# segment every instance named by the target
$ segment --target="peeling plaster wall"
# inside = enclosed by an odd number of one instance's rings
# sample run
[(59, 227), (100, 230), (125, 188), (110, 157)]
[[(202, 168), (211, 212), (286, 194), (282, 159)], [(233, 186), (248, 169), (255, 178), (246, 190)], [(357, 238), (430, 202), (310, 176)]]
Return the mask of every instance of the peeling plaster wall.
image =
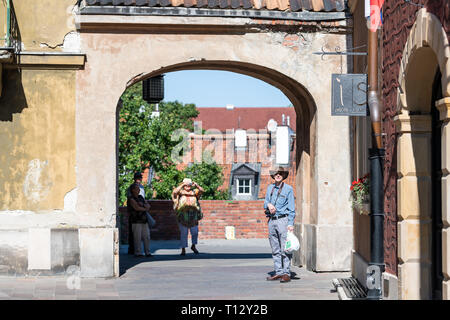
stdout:
[(63, 272), (70, 265), (79, 265), (80, 257), (78, 230), (80, 226), (80, 219), (74, 211), (76, 198), (75, 151), (75, 70), (15, 69), (10, 67), (3, 70), (3, 76), (6, 80), (3, 94), (0, 99), (0, 275), (50, 275)]
[(64, 195), (75, 187), (75, 94), (74, 90), (75, 78), (75, 71), (39, 70), (25, 70), (19, 71), (9, 68), (5, 73), (7, 80), (4, 94), (0, 99), (0, 138), (0, 206), (0, 216), (2, 210), (20, 210), (42, 212), (64, 209)]
[(54, 50), (61, 51), (65, 35), (72, 31), (75, 31), (74, 18), (73, 11), (76, 0), (38, 0), (23, 0), (19, 1), (14, 1), (14, 7), (19, 27), (22, 45), (24, 50), (31, 51)]
[[(117, 249), (114, 212), (109, 212), (109, 221), (98, 219), (97, 215), (89, 216), (76, 213), (77, 193), (75, 130), (76, 106), (76, 70), (66, 66), (67, 58), (55, 56), (35, 57), (33, 64), (20, 68), (12, 64), (2, 64), (0, 69), (3, 82), (2, 93), (0, 97), (0, 275), (52, 275), (65, 272), (69, 266), (80, 268), (82, 276), (113, 276), (117, 270), (113, 263), (104, 263), (98, 271), (88, 267), (100, 261), (107, 262), (117, 258), (114, 254)], [(24, 0), (13, 2), (18, 25), (17, 38), (23, 51), (51, 51), (80, 52), (79, 35), (75, 29), (73, 11), (75, 0)], [(6, 30), (4, 2), (0, 2), (0, 30), (3, 38)], [(106, 244), (102, 246), (86, 236), (94, 237), (101, 234)]]

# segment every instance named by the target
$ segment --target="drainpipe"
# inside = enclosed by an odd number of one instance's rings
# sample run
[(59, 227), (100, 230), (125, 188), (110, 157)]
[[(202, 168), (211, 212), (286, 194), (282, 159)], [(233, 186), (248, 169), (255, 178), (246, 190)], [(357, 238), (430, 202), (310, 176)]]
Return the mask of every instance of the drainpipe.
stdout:
[(12, 0), (6, 0), (6, 33), (5, 38), (0, 38), (0, 40), (5, 40), (5, 45), (4, 47), (0, 47), (0, 50), (12, 50), (15, 48), (11, 47), (11, 8), (10, 1)]
[(6, 36), (5, 41), (6, 47), (10, 47), (10, 43), (11, 41), (10, 36), (11, 26), (10, 11), (11, 9), (10, 4), (10, 0), (7, 0), (6, 5), (7, 5), (6, 10), (7, 10), (6, 13)]
[[(382, 144), (381, 119), (381, 106), (378, 87), (378, 29), (369, 27), (368, 36), (368, 102), (372, 126), (372, 146), (369, 150), (370, 175), (370, 257), (369, 266), (367, 270), (367, 287), (368, 289), (367, 300), (382, 300), (382, 274), (385, 268), (384, 261), (384, 205), (383, 182), (383, 170), (385, 150)], [(366, 0), (366, 9), (369, 4), (369, 20), (370, 18), (370, 0)]]

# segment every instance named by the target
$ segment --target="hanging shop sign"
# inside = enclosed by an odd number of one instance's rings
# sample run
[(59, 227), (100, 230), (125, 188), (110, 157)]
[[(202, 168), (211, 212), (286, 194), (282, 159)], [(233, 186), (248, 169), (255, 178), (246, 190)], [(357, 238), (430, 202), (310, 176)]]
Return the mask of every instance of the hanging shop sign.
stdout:
[(332, 116), (369, 116), (369, 109), (367, 105), (367, 74), (332, 74), (332, 90), (331, 113)]

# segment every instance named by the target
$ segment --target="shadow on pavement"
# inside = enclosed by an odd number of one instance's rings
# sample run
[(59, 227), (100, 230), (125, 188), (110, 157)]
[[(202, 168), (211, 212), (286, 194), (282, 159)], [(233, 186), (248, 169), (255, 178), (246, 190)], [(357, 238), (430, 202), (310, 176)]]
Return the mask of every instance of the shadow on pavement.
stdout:
[(176, 254), (163, 254), (159, 255), (152, 252), (152, 257), (136, 257), (132, 254), (120, 253), (120, 277), (128, 270), (141, 263), (147, 262), (158, 261), (169, 261), (199, 259), (238, 259), (242, 260), (249, 259), (271, 259), (273, 255), (265, 253), (202, 253), (198, 254), (188, 253), (184, 256), (179, 255), (178, 250)]

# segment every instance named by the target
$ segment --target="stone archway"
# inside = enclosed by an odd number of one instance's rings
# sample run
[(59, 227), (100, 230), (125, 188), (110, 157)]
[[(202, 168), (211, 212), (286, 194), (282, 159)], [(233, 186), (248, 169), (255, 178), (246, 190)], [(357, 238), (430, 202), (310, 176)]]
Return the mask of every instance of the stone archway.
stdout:
[[(315, 157), (310, 155), (315, 146), (315, 138), (314, 129), (316, 118), (314, 117), (317, 107), (314, 100), (311, 95), (305, 87), (294, 80), (277, 71), (260, 66), (252, 64), (233, 61), (196, 61), (194, 62), (188, 62), (162, 68), (152, 72), (138, 76), (130, 80), (127, 84), (128, 87), (145, 79), (151, 77), (172, 72), (186, 70), (219, 70), (232, 72), (246, 75), (266, 82), (278, 88), (288, 97), (295, 109), (297, 116), (295, 132), (297, 133), (295, 141), (296, 143), (296, 153), (294, 162), (296, 175), (295, 182), (297, 186), (296, 201), (296, 208), (303, 205), (302, 209), (309, 213), (311, 210), (311, 200), (304, 197), (315, 192), (311, 189), (314, 188), (310, 177), (314, 174), (309, 170), (314, 167), (314, 163)], [(302, 170), (299, 170), (300, 166), (304, 166)], [(299, 215), (297, 215), (297, 223), (299, 220)]]
[[(347, 185), (351, 183), (350, 164), (349, 123), (347, 117), (331, 118), (329, 105), (331, 97), (331, 73), (337, 73), (347, 66), (334, 59), (322, 60), (311, 53), (321, 51), (323, 45), (346, 47), (347, 35), (320, 33), (304, 36), (308, 40), (301, 50), (292, 48), (279, 41), (284, 35), (264, 28), (259, 32), (249, 31), (245, 21), (238, 20), (232, 29), (225, 27), (231, 23), (227, 18), (195, 18), (202, 23), (194, 32), (182, 17), (140, 17), (138, 21), (124, 17), (115, 17), (110, 22), (106, 16), (89, 16), (88, 20), (79, 22), (81, 46), (87, 57), (85, 69), (77, 73), (76, 153), (77, 171), (77, 211), (89, 224), (114, 228), (116, 208), (116, 113), (117, 101), (126, 87), (145, 78), (166, 72), (190, 69), (211, 69), (232, 71), (255, 77), (279, 88), (291, 100), (297, 111), (297, 182), (301, 187), (297, 197), (297, 222), (302, 225), (304, 263), (309, 269), (319, 271), (341, 271), (350, 269), (350, 258), (352, 243), (352, 214)], [(167, 27), (165, 32), (160, 32), (162, 24)]]
[[(398, 191), (397, 195), (398, 207), (398, 220), (399, 295), (400, 299), (428, 299), (432, 297), (431, 278), (431, 240), (432, 236), (431, 219), (431, 184), (432, 180), (431, 163), (431, 110), (434, 104), (439, 110), (442, 123), (442, 217), (444, 228), (442, 232), (442, 269), (444, 277), (442, 292), (443, 299), (450, 299), (450, 276), (449, 263), (450, 251), (448, 229), (450, 218), (448, 207), (448, 187), (450, 159), (448, 131), (450, 100), (450, 49), (447, 36), (438, 18), (424, 9), (418, 12), (416, 21), (411, 30), (402, 58), (399, 77), (398, 106), (398, 115), (395, 120), (398, 134), (397, 152), (398, 156)], [(442, 75), (441, 80), (443, 99), (431, 102), (434, 76), (438, 67)]]

